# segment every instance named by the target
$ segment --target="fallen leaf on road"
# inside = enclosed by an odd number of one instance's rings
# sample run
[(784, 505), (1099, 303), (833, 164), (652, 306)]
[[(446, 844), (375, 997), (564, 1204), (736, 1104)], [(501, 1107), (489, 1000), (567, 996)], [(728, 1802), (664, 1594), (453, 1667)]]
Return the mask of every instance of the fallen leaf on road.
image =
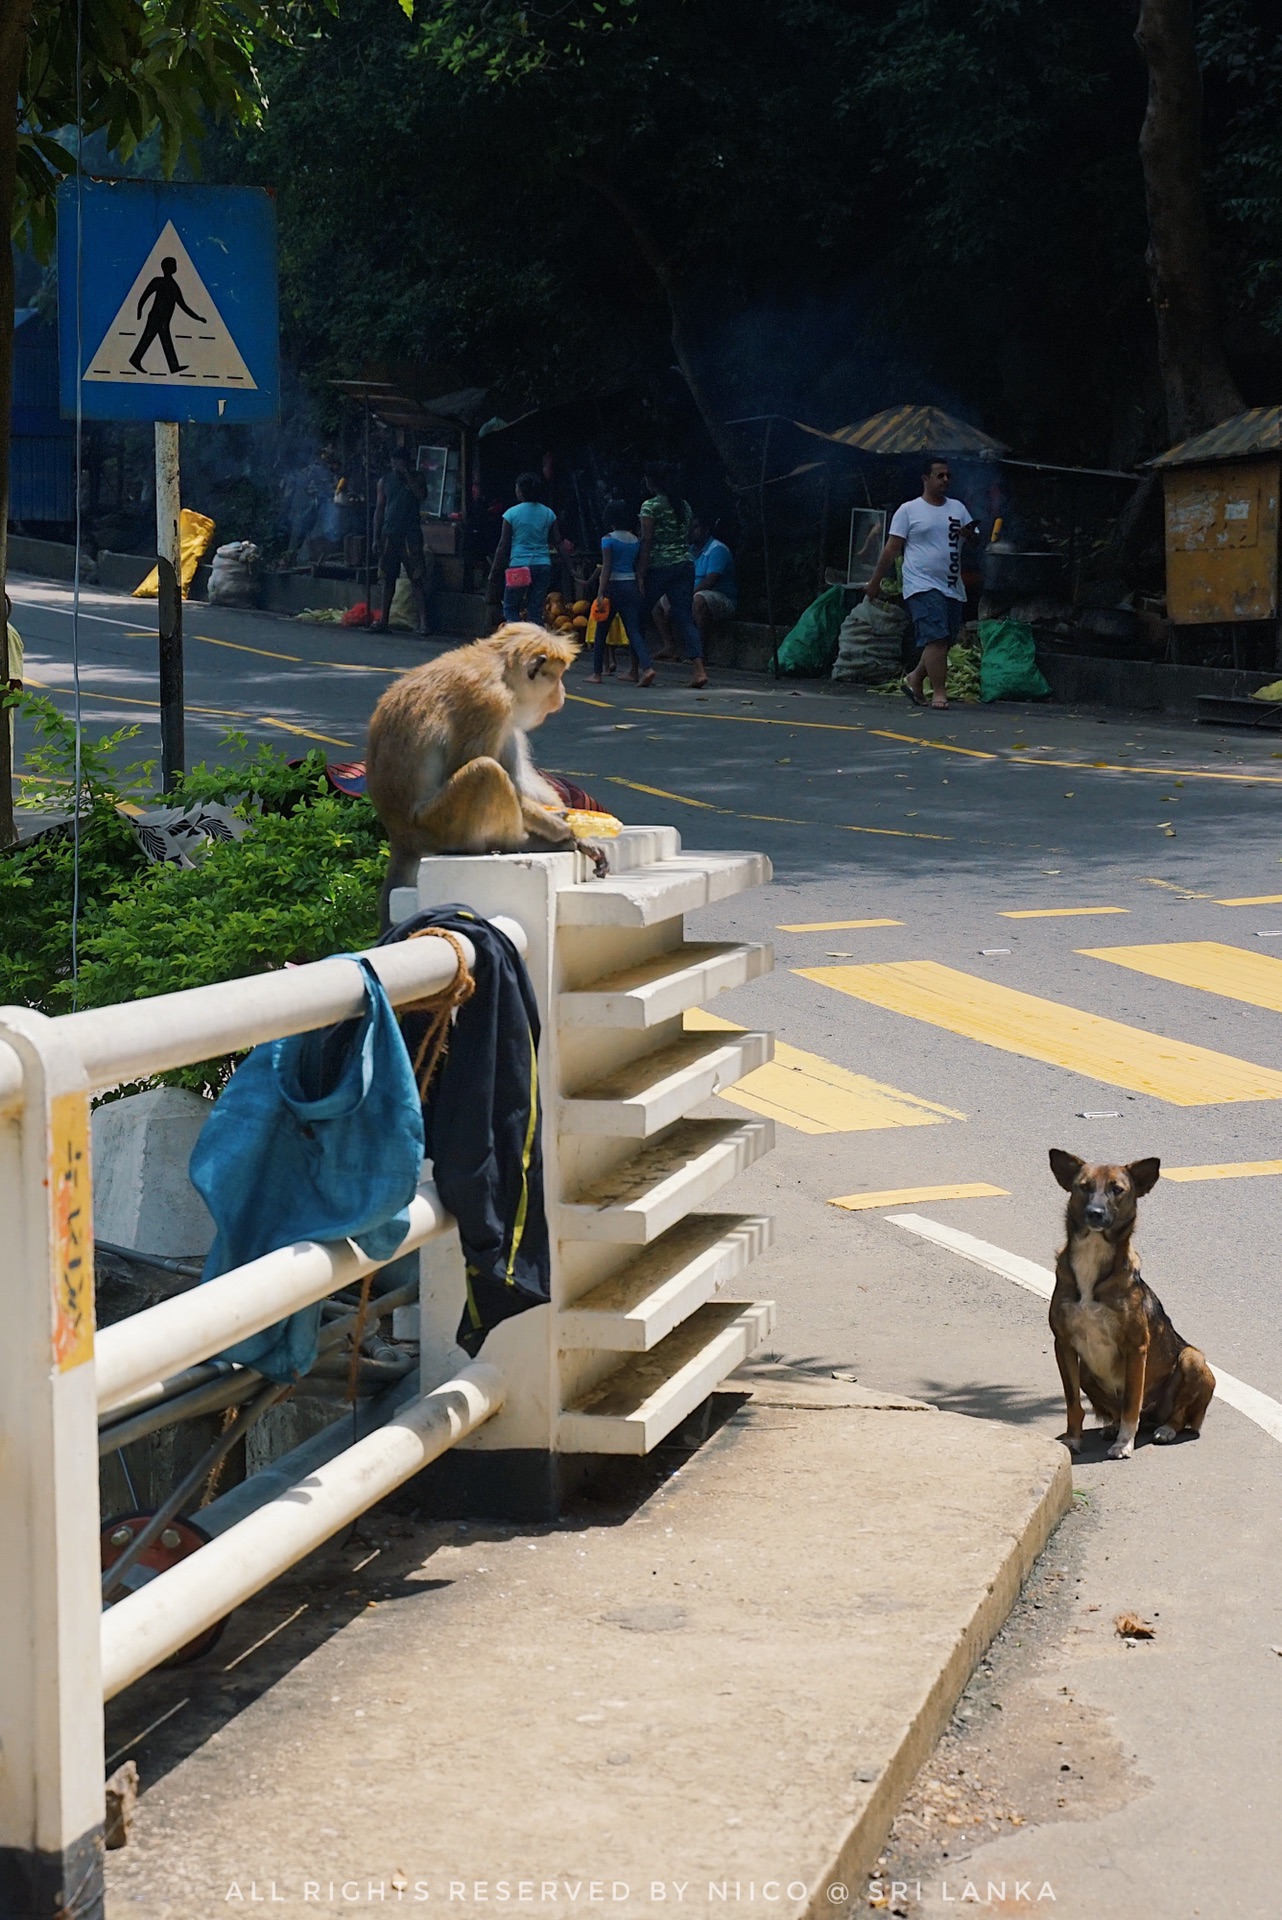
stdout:
[(1156, 1629), (1134, 1612), (1124, 1612), (1115, 1617), (1115, 1631), (1121, 1637), (1132, 1640), (1146, 1640), (1154, 1638)]

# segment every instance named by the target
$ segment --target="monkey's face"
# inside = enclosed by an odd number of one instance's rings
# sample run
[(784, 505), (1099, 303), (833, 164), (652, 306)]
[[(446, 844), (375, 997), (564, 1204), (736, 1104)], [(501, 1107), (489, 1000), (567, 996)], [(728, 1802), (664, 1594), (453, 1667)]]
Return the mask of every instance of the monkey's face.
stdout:
[(526, 733), (538, 727), (550, 716), (562, 708), (566, 698), (563, 683), (566, 661), (536, 654), (532, 659), (513, 661), (508, 677), (513, 693), (516, 724)]

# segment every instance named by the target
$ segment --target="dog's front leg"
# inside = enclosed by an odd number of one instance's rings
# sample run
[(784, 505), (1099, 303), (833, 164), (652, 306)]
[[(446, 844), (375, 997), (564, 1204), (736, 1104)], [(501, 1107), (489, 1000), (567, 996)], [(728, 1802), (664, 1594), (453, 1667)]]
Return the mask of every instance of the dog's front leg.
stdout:
[(1147, 1349), (1146, 1345), (1128, 1355), (1125, 1370), (1125, 1383), (1122, 1413), (1117, 1440), (1108, 1448), (1107, 1457), (1114, 1459), (1123, 1459), (1131, 1457), (1143, 1403), (1146, 1372)]
[(1082, 1444), (1083, 1422), (1079, 1360), (1074, 1347), (1055, 1336), (1055, 1354), (1065, 1393), (1067, 1431), (1064, 1437), (1065, 1444), (1072, 1453), (1079, 1453)]

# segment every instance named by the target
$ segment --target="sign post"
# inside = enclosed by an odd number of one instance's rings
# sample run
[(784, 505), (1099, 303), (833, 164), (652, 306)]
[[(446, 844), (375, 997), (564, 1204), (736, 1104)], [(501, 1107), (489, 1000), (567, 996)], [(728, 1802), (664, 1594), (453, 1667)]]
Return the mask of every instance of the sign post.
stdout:
[(68, 181), (59, 191), (60, 388), (62, 413), (73, 418), (155, 422), (155, 440), (161, 760), (165, 787), (172, 788), (185, 770), (179, 423), (244, 424), (276, 419), (280, 415), (275, 211), (273, 197), (263, 190), (119, 181)]

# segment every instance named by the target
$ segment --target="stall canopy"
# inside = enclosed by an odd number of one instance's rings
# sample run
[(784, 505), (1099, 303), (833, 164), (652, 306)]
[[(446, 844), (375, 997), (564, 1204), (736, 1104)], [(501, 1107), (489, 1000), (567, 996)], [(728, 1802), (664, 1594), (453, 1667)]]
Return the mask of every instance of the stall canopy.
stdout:
[(1158, 468), (1201, 464), (1254, 455), (1282, 453), (1282, 406), (1253, 408), (1231, 417), (1213, 428), (1176, 445), (1148, 464)]
[(905, 405), (880, 412), (861, 422), (828, 433), (796, 420), (793, 424), (809, 434), (874, 455), (890, 458), (930, 453), (999, 456), (1007, 451), (1005, 445), (935, 406)]

